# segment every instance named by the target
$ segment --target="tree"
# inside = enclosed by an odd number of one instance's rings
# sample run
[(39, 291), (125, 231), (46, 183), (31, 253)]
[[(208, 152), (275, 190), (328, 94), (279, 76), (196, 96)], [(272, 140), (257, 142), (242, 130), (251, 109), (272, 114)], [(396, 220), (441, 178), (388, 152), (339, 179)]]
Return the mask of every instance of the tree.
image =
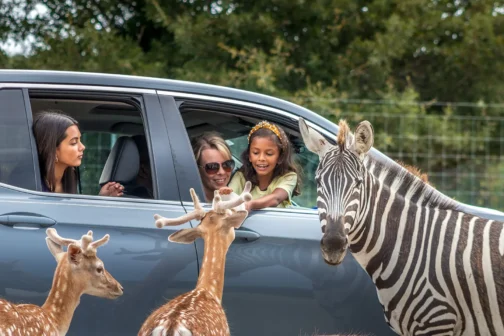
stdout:
[[(409, 158), (424, 171), (439, 172), (474, 163), (467, 153), (484, 153), (488, 155), (500, 155), (500, 145), (486, 147), (467, 136), (467, 130), (474, 127), (470, 122), (454, 125), (450, 116), (499, 116), (500, 109), (486, 107), (488, 103), (502, 103), (504, 84), (504, 5), (499, 1), (395, 0), (255, 0), (99, 0), (5, 0), (0, 12), (0, 40), (11, 38), (22, 40), (29, 36), (34, 40), (30, 54), (10, 57), (0, 53), (0, 65), (7, 68), (30, 68), (109, 72), (190, 80), (235, 87), (268, 94), (292, 100), (336, 121), (341, 117), (357, 122), (364, 118), (372, 119), (377, 135), (376, 147), (400, 159), (402, 155), (417, 153)], [(499, 125), (490, 122), (480, 126), (479, 132), (496, 137), (500, 135)], [(447, 159), (442, 155), (426, 160), (426, 153), (458, 153)], [(433, 132), (444, 136), (430, 139), (428, 146), (419, 142)], [(47, 10), (36, 16), (32, 10), (43, 3)], [(440, 102), (462, 102), (473, 103), (466, 105), (449, 105)]]

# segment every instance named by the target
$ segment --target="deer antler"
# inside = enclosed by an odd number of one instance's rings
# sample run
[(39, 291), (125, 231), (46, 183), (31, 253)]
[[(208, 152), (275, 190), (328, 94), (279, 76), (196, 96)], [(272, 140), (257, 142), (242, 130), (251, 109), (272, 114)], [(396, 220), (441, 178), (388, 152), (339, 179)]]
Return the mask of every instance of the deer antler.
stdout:
[(101, 246), (105, 244), (109, 241), (110, 237), (109, 234), (106, 234), (105, 236), (98, 240), (93, 242), (90, 244), (90, 248), (95, 249), (96, 249)]
[(222, 201), (222, 199), (218, 190), (215, 191), (213, 206), (213, 210), (217, 212), (221, 212), (227, 209), (231, 209), (251, 200), (253, 199), (250, 193), (251, 187), (252, 185), (250, 181), (246, 181), (243, 192), (238, 196), (226, 201)]
[(50, 228), (46, 230), (48, 238), (55, 243), (61, 246), (69, 246), (70, 244), (74, 244), (81, 247), (84, 253), (96, 253), (96, 249), (101, 246), (108, 242), (110, 237), (108, 233), (104, 237), (97, 241), (93, 242), (93, 233), (90, 229), (87, 234), (82, 236), (80, 240), (76, 240), (68, 238), (64, 238), (60, 236), (54, 228)]
[(153, 216), (156, 220), (155, 224), (158, 228), (162, 228), (164, 226), (174, 226), (182, 224), (194, 219), (200, 220), (204, 217), (206, 213), (200, 203), (199, 199), (196, 194), (193, 188), (191, 187), (190, 192), (194, 205), (194, 210), (187, 214), (181, 216), (177, 218), (169, 219), (157, 214)]

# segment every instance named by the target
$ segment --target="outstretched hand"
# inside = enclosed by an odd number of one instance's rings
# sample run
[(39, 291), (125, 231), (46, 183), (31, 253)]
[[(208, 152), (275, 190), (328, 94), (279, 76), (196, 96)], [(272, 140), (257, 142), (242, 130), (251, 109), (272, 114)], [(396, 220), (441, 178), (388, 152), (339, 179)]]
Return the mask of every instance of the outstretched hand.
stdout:
[(124, 186), (119, 183), (115, 182), (108, 182), (102, 187), (99, 193), (100, 196), (106, 196), (119, 197), (123, 195)]

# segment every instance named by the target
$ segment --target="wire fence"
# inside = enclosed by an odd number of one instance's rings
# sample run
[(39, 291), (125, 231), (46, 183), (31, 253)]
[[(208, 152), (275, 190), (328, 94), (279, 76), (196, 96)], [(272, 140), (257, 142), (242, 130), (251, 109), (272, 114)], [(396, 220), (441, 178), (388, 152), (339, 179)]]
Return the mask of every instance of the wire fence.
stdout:
[[(308, 107), (334, 122), (346, 118), (352, 130), (361, 120), (367, 120), (372, 123), (375, 133), (374, 146), (390, 158), (415, 166), (428, 175), (429, 182), (443, 193), (459, 201), (470, 204), (504, 211), (504, 104), (442, 103), (444, 102), (430, 103), (348, 100), (307, 100), (300, 104)], [(317, 111), (317, 105), (322, 105)]]

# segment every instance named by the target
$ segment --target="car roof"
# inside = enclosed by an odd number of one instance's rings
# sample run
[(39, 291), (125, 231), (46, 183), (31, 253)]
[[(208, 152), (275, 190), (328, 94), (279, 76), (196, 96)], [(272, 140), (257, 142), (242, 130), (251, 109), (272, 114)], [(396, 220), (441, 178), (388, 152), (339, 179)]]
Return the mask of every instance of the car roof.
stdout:
[(100, 73), (44, 70), (0, 70), (0, 83), (34, 83), (104, 86), (170, 91), (211, 96), (232, 99), (249, 102), (257, 103), (282, 110), (292, 112), (297, 115), (313, 122), (333, 133), (336, 134), (338, 129), (337, 125), (316, 113), (300, 106), (282, 99), (277, 98), (263, 94), (232, 88), (215, 85), (178, 80), (149, 77), (124, 75)]

